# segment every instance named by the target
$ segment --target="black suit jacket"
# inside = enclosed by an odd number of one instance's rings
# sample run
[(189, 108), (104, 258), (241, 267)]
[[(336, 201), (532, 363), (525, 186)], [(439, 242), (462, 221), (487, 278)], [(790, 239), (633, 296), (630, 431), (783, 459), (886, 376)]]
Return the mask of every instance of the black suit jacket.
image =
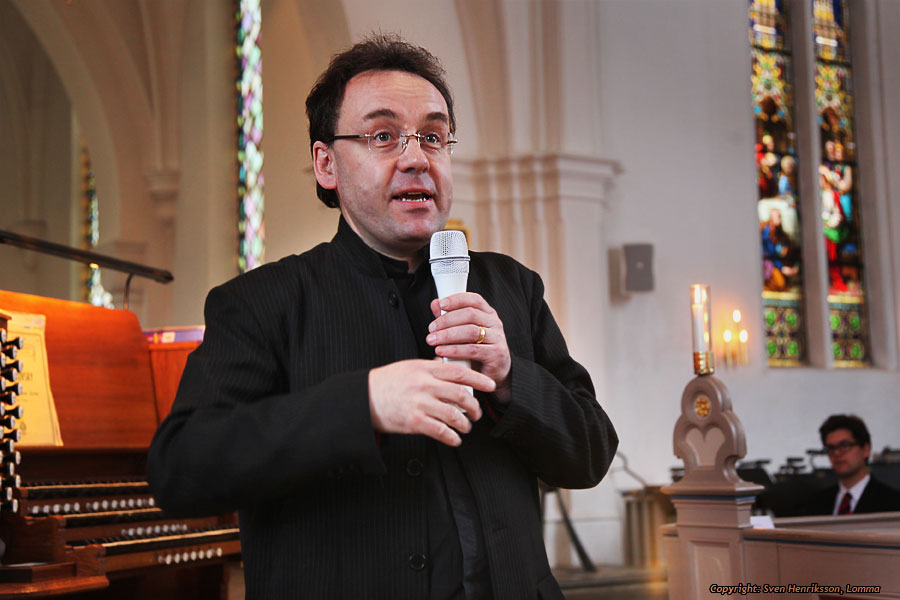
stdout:
[[(160, 504), (170, 514), (183, 516), (239, 510), (248, 600), (291, 598), (411, 599), (428, 598), (427, 540), (425, 490), (417, 461), (427, 463), (427, 440), (422, 436), (373, 434), (368, 401), (368, 372), (374, 367), (417, 356), (417, 345), (396, 286), (385, 274), (381, 261), (342, 221), (332, 242), (244, 274), (211, 291), (206, 302), (206, 339), (189, 357), (173, 408), (155, 435), (149, 454), (147, 475)], [(614, 455), (618, 439), (606, 414), (598, 404), (587, 372), (570, 357), (562, 336), (545, 302), (540, 277), (511, 259), (499, 254), (472, 253), (468, 290), (479, 292), (501, 315), (512, 357), (512, 401), (500, 415), (487, 410), (457, 450), (475, 498), (483, 530), (495, 599), (563, 598), (546, 560), (536, 478), (556, 487), (581, 488), (598, 484)]]
[[(857, 514), (881, 512), (900, 511), (900, 492), (877, 479), (874, 475), (870, 475), (870, 479), (859, 500), (853, 514)], [(835, 503), (840, 489), (838, 485), (834, 485), (815, 494), (810, 503), (809, 515), (828, 515), (833, 513)]]

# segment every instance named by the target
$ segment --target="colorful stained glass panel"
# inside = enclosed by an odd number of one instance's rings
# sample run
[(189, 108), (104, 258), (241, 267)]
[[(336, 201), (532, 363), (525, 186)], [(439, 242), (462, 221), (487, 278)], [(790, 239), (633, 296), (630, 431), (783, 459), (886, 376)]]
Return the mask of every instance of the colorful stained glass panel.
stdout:
[(260, 0), (237, 0), (236, 23), (236, 53), (238, 74), (236, 83), (237, 103), (238, 147), (237, 152), (238, 170), (239, 222), (239, 269), (243, 273), (264, 263), (264, 239), (265, 241), (263, 178), (262, 174), (264, 157), (261, 145), (263, 134), (263, 107), (262, 58), (259, 43), (260, 38), (261, 14)]
[(752, 46), (764, 49), (775, 50), (790, 50), (790, 41), (787, 35), (787, 20), (784, 7), (784, 0), (750, 0), (749, 18), (750, 22), (750, 42)]
[(860, 219), (855, 135), (852, 68), (848, 51), (849, 31), (847, 0), (812, 0), (814, 39), (816, 50), (815, 79), (815, 96), (822, 159), (818, 169), (821, 214), (829, 285), (828, 298), (829, 316), (835, 365), (841, 367), (860, 367), (869, 364), (862, 234)]
[(856, 367), (867, 363), (869, 359), (867, 352), (867, 338), (866, 333), (868, 329), (863, 303), (842, 302), (837, 299), (829, 298), (829, 319), (832, 332), (832, 351), (836, 367)]
[(806, 343), (803, 295), (803, 276), (801, 246), (801, 224), (797, 186), (797, 170), (796, 135), (794, 123), (792, 58), (789, 41), (789, 16), (783, 2), (775, 0), (749, 0), (751, 54), (751, 87), (756, 137), (755, 152), (757, 172), (757, 208), (761, 248), (764, 313), (768, 361), (771, 366), (796, 366), (804, 364)]
[(774, 296), (764, 303), (764, 318), (766, 338), (766, 349), (770, 366), (795, 366), (801, 363), (803, 355), (803, 338), (804, 325), (801, 318), (802, 313), (796, 309), (796, 304), (793, 299), (787, 298), (782, 300)]
[(846, 0), (813, 0), (812, 4), (813, 12), (813, 21), (814, 43), (817, 58), (828, 61), (845, 62), (849, 61), (848, 45), (849, 41), (848, 13)]
[[(92, 250), (99, 244), (99, 206), (91, 162), (86, 145), (82, 141), (80, 151), (81, 185), (83, 237), (82, 245), (85, 250)], [(101, 272), (99, 268), (85, 265), (82, 276), (85, 299), (91, 304), (108, 308), (113, 308), (112, 296), (103, 286), (101, 278)]]

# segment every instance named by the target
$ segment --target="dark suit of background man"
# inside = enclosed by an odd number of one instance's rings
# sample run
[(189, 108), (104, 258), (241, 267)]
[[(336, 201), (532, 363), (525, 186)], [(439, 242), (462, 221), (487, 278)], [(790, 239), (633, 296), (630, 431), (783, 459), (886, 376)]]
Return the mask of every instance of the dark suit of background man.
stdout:
[[(451, 151), (456, 127), (452, 99), (438, 61), (428, 52), (391, 36), (376, 36), (335, 57), (307, 98), (313, 164), (320, 200), (342, 212), (334, 240), (240, 276), (212, 290), (206, 300), (206, 340), (189, 358), (172, 411), (156, 434), (150, 450), (148, 475), (159, 502), (169, 514), (184, 515), (238, 510), (248, 600), (292, 598), (365, 599), (499, 599), (563, 598), (549, 567), (542, 536), (537, 478), (554, 486), (580, 488), (596, 485), (606, 472), (619, 442), (609, 419), (596, 400), (590, 376), (571, 356), (545, 301), (540, 277), (505, 255), (472, 252), (467, 291), (438, 302), (426, 255), (431, 234), (444, 228), (452, 202)], [(441, 357), (471, 360), (472, 369), (441, 361)]]
[(871, 451), (871, 440), (869, 432), (865, 424), (860, 418), (853, 415), (832, 415), (821, 426), (819, 432), (839, 484), (826, 489), (815, 495), (810, 504), (810, 514), (847, 514), (900, 511), (900, 491), (890, 487), (877, 479), (869, 472), (868, 461)]

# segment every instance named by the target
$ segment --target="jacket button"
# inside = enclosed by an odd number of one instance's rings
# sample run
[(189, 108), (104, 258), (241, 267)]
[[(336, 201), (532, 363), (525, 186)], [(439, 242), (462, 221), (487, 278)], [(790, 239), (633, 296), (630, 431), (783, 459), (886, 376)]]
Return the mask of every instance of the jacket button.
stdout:
[(395, 292), (391, 291), (388, 295), (388, 299), (391, 306), (395, 308), (399, 307), (399, 298), (397, 294)]
[(427, 557), (423, 554), (413, 554), (409, 556), (409, 564), (411, 569), (416, 570), (420, 570), (424, 569), (427, 564)]
[(424, 465), (421, 460), (414, 458), (408, 461), (406, 469), (408, 475), (415, 477), (421, 475), (424, 469)]

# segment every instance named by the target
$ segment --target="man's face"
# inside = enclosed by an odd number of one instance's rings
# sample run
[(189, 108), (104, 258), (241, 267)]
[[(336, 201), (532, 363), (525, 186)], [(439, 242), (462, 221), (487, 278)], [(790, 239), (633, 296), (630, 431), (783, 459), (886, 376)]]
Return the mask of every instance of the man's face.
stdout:
[[(369, 149), (366, 139), (336, 139), (330, 147), (321, 142), (314, 143), (314, 164), (317, 180), (325, 189), (336, 189), (343, 215), (353, 229), (369, 246), (386, 255), (400, 259), (410, 258), (429, 241), (432, 234), (444, 227), (452, 202), (452, 178), (449, 151), (424, 151), (415, 138), (410, 138), (404, 151), (385, 154)], [(403, 133), (418, 132), (431, 127), (449, 128), (449, 116), (446, 102), (438, 90), (425, 79), (407, 72), (376, 70), (355, 75), (346, 86), (335, 133), (339, 135), (367, 134), (387, 125)]]
[(870, 445), (861, 446), (855, 442), (852, 432), (847, 429), (836, 429), (826, 436), (825, 441), (826, 449), (832, 448), (828, 454), (830, 460), (835, 473), (839, 479), (855, 478), (863, 469), (867, 469), (866, 462), (870, 453)]

